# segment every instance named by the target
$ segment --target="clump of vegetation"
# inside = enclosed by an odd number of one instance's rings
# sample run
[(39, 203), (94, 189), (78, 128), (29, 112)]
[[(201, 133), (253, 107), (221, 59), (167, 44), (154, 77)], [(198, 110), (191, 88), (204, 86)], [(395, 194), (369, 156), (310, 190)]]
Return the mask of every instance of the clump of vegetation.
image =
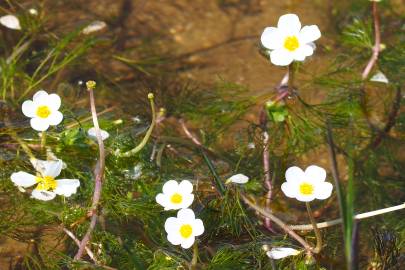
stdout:
[[(0, 145), (0, 242), (0, 268), (19, 269), (315, 269), (400, 269), (405, 263), (403, 254), (405, 226), (400, 214), (405, 207), (402, 148), (405, 119), (402, 109), (405, 63), (405, 45), (401, 32), (388, 30), (402, 22), (388, 1), (364, 1), (349, 4), (339, 3), (333, 8), (339, 45), (315, 46), (324, 34), (316, 25), (302, 26), (298, 15), (288, 13), (279, 18), (277, 27), (266, 27), (258, 40), (260, 53), (286, 74), (273, 89), (252, 97), (247, 86), (222, 80), (213, 85), (203, 85), (177, 77), (171, 68), (177, 57), (163, 55), (160, 43), (141, 36), (133, 60), (121, 50), (122, 37), (116, 40), (107, 34), (99, 35), (109, 25), (123, 25), (119, 22), (96, 21), (59, 32), (48, 29), (46, 6), (35, 8), (9, 2), (0, 20), (4, 40), (0, 48)], [(309, 58), (316, 58), (318, 53), (332, 55), (326, 69), (314, 75), (308, 74)], [(113, 59), (131, 70), (117, 79), (98, 63)], [(235, 1), (217, 1), (222, 8), (233, 7)], [(304, 92), (316, 89), (316, 101), (310, 100)], [(2, 252), (2, 247), (22, 250), (18, 254)], [(123, 1), (122, 12), (130, 6), (130, 1)]]

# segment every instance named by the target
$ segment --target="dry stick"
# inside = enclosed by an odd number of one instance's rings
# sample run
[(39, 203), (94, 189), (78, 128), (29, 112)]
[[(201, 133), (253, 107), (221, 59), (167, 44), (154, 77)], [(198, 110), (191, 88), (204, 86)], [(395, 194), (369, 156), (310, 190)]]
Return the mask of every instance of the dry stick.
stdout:
[(270, 219), (281, 228), (288, 234), (302, 245), (307, 252), (310, 253), (313, 251), (313, 248), (300, 236), (292, 230), (290, 226), (286, 224), (281, 220), (275, 216), (269, 211), (258, 206), (254, 203), (249, 200), (244, 194), (240, 194), (241, 197), (244, 202), (253, 209), (258, 212), (262, 215)]
[(377, 3), (376, 1), (373, 1), (372, 6), (372, 11), (374, 23), (375, 44), (374, 45), (373, 50), (372, 48), (373, 53), (369, 61), (362, 74), (362, 78), (363, 80), (367, 79), (367, 78), (373, 67), (378, 59), (379, 53), (381, 48), (380, 47), (381, 42), (380, 25), (378, 14)]
[[(354, 217), (355, 220), (359, 220), (364, 219), (375, 216), (385, 214), (390, 212), (397, 211), (403, 209), (405, 209), (405, 203), (399, 205), (381, 209), (364, 213), (358, 214), (357, 213)], [(324, 228), (330, 227), (342, 223), (342, 219), (336, 219), (328, 221), (319, 223), (316, 224), (319, 229)], [(287, 225), (290, 229), (295, 230), (303, 230), (301, 231), (313, 230), (313, 228), (312, 224), (306, 224), (304, 225)]]
[(184, 132), (189, 139), (193, 141), (193, 143), (201, 147), (202, 147), (202, 145), (200, 141), (191, 133), (185, 124), (184, 120), (182, 119), (180, 119), (178, 120), (181, 125), (182, 128)]
[(82, 256), (85, 248), (91, 237), (91, 234), (95, 227), (97, 220), (97, 209), (99, 202), (101, 194), (102, 184), (104, 174), (105, 164), (105, 151), (103, 142), (98, 122), (96, 109), (95, 104), (94, 95), (95, 81), (87, 81), (86, 85), (89, 92), (91, 110), (93, 121), (94, 126), (96, 130), (96, 135), (99, 148), (99, 159), (95, 169), (95, 186), (92, 203), (90, 215), (91, 217), (91, 221), (88, 229), (80, 244), (79, 249), (74, 259), (79, 260)]

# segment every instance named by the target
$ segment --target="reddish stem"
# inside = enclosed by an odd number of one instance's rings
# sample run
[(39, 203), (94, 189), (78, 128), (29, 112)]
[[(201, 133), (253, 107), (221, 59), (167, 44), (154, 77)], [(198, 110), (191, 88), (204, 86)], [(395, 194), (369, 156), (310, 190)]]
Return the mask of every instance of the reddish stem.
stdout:
[(379, 54), (380, 50), (381, 39), (380, 30), (380, 24), (378, 15), (377, 2), (373, 0), (372, 7), (372, 11), (373, 15), (374, 25), (375, 43), (373, 49), (372, 48), (373, 53), (369, 61), (362, 74), (362, 80), (363, 80), (367, 79), (373, 67), (378, 59)]

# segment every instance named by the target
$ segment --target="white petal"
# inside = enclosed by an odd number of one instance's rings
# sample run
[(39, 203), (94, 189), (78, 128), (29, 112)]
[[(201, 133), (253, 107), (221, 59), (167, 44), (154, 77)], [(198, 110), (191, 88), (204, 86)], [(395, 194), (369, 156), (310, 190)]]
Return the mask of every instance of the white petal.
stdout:
[(182, 202), (178, 208), (175, 209), (186, 208), (187, 208), (192, 204), (194, 199), (194, 195), (193, 194), (185, 193), (187, 194), (182, 194)]
[(298, 185), (297, 183), (289, 182), (285, 182), (281, 185), (281, 189), (286, 196), (290, 198), (295, 198), (297, 196), (298, 190)]
[(170, 218), (167, 218), (164, 225), (166, 233), (170, 234), (174, 234), (178, 233), (180, 226), (180, 224), (177, 218), (173, 217), (168, 217)]
[(178, 185), (177, 181), (173, 180), (170, 180), (166, 182), (163, 186), (163, 193), (167, 194), (171, 194), (177, 191)]
[(19, 20), (16, 16), (12, 15), (6, 15), (1, 17), (0, 18), (0, 24), (1, 24), (10, 29), (19, 30), (21, 30), (21, 28)]
[(312, 166), (307, 167), (305, 171), (305, 179), (310, 182), (314, 183), (318, 182), (324, 182), (326, 178), (326, 171), (322, 168), (318, 166), (314, 165), (310, 165)]
[(378, 82), (379, 82), (388, 84), (389, 82), (388, 78), (380, 71), (379, 71), (369, 79), (371, 80), (369, 81)]
[(281, 35), (278, 29), (274, 27), (266, 27), (263, 32), (261, 36), (261, 41), (262, 45), (268, 49), (272, 50), (277, 49), (282, 47), (283, 43), (283, 35)]
[(296, 183), (305, 179), (305, 175), (304, 171), (300, 168), (296, 166), (291, 166), (293, 167), (288, 168), (285, 174), (286, 181), (289, 182)]
[(50, 126), (51, 125), (57, 125), (62, 122), (63, 118), (63, 114), (61, 112), (57, 111), (53, 111), (48, 117), (47, 119)]
[(321, 33), (317, 25), (311, 25), (309, 26), (304, 26), (301, 30), (298, 36), (299, 42), (303, 44), (304, 44), (315, 41), (321, 37)]
[[(45, 165), (46, 165), (48, 161), (46, 160), (42, 160), (34, 158), (33, 158), (31, 159), (30, 160), (31, 164), (32, 164), (36, 171), (42, 173), (40, 174), (44, 174), (45, 172)], [(62, 160), (62, 169), (66, 168), (67, 166)], [(53, 161), (57, 161), (58, 160), (55, 156)]]
[(193, 211), (193, 210), (186, 208), (188, 209), (181, 209), (177, 214), (177, 218), (183, 222), (190, 221), (194, 221), (195, 219), (195, 215)]
[(331, 183), (327, 182), (321, 182), (323, 183), (318, 183), (315, 185), (315, 189), (314, 194), (316, 199), (323, 200), (328, 198), (331, 196), (333, 188), (333, 186)]
[(294, 35), (298, 34), (301, 28), (301, 24), (298, 16), (294, 14), (285, 14), (279, 18), (278, 24), (278, 28), (281, 34), (286, 35)]
[(278, 247), (275, 248), (272, 248), (271, 250), (266, 253), (269, 258), (274, 259), (278, 259), (285, 258), (285, 257), (298, 255), (301, 252), (292, 248)]
[[(97, 128), (93, 127), (89, 129), (87, 133), (88, 133), (89, 137), (91, 137), (93, 139), (97, 140), (96, 129)], [(100, 129), (101, 137), (103, 141), (107, 139), (108, 137), (109, 139), (109, 133), (107, 131)]]
[(270, 58), (271, 62), (275, 65), (282, 66), (286, 66), (290, 64), (293, 60), (293, 54), (290, 52), (282, 48), (274, 50), (270, 53)]
[(54, 161), (46, 161), (44, 165), (45, 167), (45, 171), (40, 173), (44, 176), (49, 176), (54, 178), (58, 176), (62, 170), (63, 164), (62, 160), (56, 160)]
[(108, 25), (103, 21), (95, 21), (91, 23), (82, 30), (82, 33), (86, 35), (94, 32), (99, 31), (105, 28)]
[(314, 50), (313, 47), (307, 44), (305, 44), (301, 46), (296, 50), (293, 53), (294, 60), (299, 61), (304, 61), (307, 56), (311, 56), (312, 55)]
[(48, 93), (46, 91), (42, 90), (39, 91), (38, 91), (34, 94), (33, 98), (33, 102), (37, 104), (42, 104), (42, 103), (47, 101)]
[(61, 104), (61, 98), (56, 94), (50, 94), (49, 96), (48, 94), (47, 101), (48, 101), (47, 103), (49, 107), (53, 110), (58, 110), (60, 108)]
[(18, 172), (11, 175), (11, 180), (16, 186), (20, 186), (26, 188), (31, 186), (35, 184), (36, 182), (36, 176), (33, 175), (22, 171)]
[(248, 182), (249, 178), (246, 176), (242, 174), (237, 174), (232, 176), (227, 180), (228, 182), (228, 180), (234, 183), (240, 184), (244, 184)]
[(35, 16), (38, 15), (38, 11), (34, 8), (30, 8), (29, 11), (30, 14)]
[(58, 195), (62, 195), (66, 197), (70, 197), (73, 194), (77, 192), (77, 189), (80, 185), (80, 181), (77, 179), (59, 179), (61, 180), (56, 180), (57, 185), (55, 190), (53, 191)]
[(25, 116), (30, 117), (36, 117), (36, 113), (37, 107), (33, 101), (29, 100), (26, 100), (22, 105), (22, 111)]
[(201, 219), (197, 219), (193, 222), (192, 227), (193, 231), (193, 235), (196, 236), (202, 235), (204, 231), (204, 227), (203, 223)]
[(30, 123), (31, 127), (35, 130), (40, 131), (45, 131), (49, 128), (49, 124), (47, 119), (40, 118), (38, 117), (33, 117), (35, 118), (31, 118)]
[(303, 202), (307, 202), (311, 201), (315, 199), (315, 193), (310, 195), (304, 195), (299, 192), (297, 192), (296, 199), (299, 201)]
[(191, 193), (193, 190), (193, 186), (191, 182), (187, 180), (182, 180), (184, 181), (181, 181), (178, 187), (178, 189), (181, 193), (185, 194), (183, 193)]
[(159, 193), (155, 198), (156, 202), (161, 205), (161, 206), (166, 207), (167, 203), (166, 197), (163, 193)]
[(187, 249), (191, 247), (195, 241), (195, 237), (193, 236), (188, 237), (187, 239), (183, 239), (181, 243), (181, 247), (185, 249)]
[(167, 236), (168, 241), (173, 245), (180, 245), (183, 240), (181, 236), (177, 233), (169, 233)]
[(48, 201), (54, 199), (56, 195), (54, 192), (40, 190), (34, 189), (31, 194), (31, 197), (39, 200)]

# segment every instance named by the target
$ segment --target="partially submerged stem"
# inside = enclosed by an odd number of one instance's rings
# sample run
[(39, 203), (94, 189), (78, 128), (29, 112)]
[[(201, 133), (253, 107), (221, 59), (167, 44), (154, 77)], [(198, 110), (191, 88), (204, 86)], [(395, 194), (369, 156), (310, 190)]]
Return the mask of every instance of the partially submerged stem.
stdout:
[(262, 215), (269, 218), (270, 219), (288, 234), (298, 242), (302, 245), (309, 255), (314, 249), (300, 236), (296, 233), (286, 224), (280, 219), (275, 216), (270, 212), (258, 206), (254, 203), (249, 200), (245, 195), (241, 193), (240, 195), (243, 201), (249, 206), (253, 209), (258, 212)]
[(373, 53), (371, 57), (362, 74), (362, 80), (366, 80), (368, 78), (369, 74), (374, 66), (378, 59), (379, 53), (381, 49), (381, 43), (380, 24), (378, 14), (377, 1), (373, 1), (372, 4), (372, 11), (374, 24), (374, 28), (375, 42), (372, 51)]
[(148, 141), (156, 124), (156, 114), (154, 102), (154, 95), (151, 93), (148, 94), (148, 99), (150, 100), (150, 104), (152, 113), (152, 122), (143, 139), (136, 147), (124, 153), (120, 153), (118, 149), (115, 153), (116, 156), (121, 157), (129, 157), (133, 156), (141, 150), (142, 150)]
[(198, 254), (199, 254), (197, 241), (195, 241), (193, 247), (193, 255), (192, 260), (190, 266), (190, 270), (194, 270), (197, 269), (198, 258)]
[(95, 82), (90, 81), (86, 83), (90, 98), (91, 114), (92, 112), (93, 123), (96, 130), (96, 136), (99, 148), (99, 159), (96, 166), (95, 171), (95, 186), (92, 203), (90, 214), (91, 218), (91, 221), (88, 229), (80, 244), (79, 249), (77, 253), (73, 259), (78, 260), (83, 256), (83, 253), (87, 244), (90, 240), (92, 231), (93, 231), (97, 222), (97, 209), (99, 204), (100, 196), (101, 198), (102, 183), (104, 175), (105, 163), (105, 152), (104, 145), (101, 134), (98, 122), (96, 109), (95, 104), (94, 94)]
[[(354, 215), (354, 220), (359, 220), (368, 218), (388, 213), (400, 210), (405, 209), (405, 203), (399, 205), (368, 212)], [(316, 224), (318, 229), (329, 227), (343, 223), (341, 218), (338, 219), (336, 219), (324, 222), (318, 223)], [(312, 224), (307, 224), (303, 225), (288, 225), (289, 228), (293, 230), (304, 230), (308, 231), (309, 230), (313, 230), (313, 228)]]
[(312, 226), (315, 233), (317, 243), (315, 248), (313, 251), (314, 253), (318, 253), (321, 251), (322, 247), (322, 236), (318, 227), (317, 226), (313, 213), (310, 206), (309, 202), (306, 202), (306, 206), (309, 218)]

